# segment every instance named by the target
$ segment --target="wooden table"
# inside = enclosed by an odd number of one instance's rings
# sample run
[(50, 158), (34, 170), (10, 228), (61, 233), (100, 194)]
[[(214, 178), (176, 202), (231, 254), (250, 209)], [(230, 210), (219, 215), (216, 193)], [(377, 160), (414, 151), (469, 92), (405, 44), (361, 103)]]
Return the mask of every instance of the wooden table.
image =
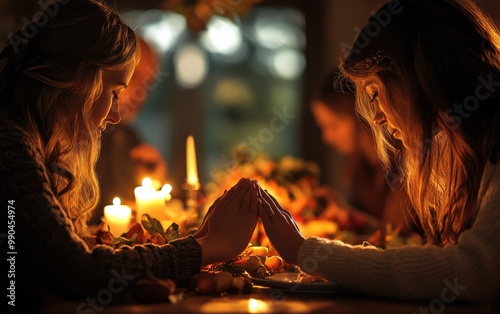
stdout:
[[(498, 313), (500, 309), (484, 305), (459, 302), (445, 305), (442, 309), (438, 304), (434, 303), (435, 308), (432, 307), (430, 302), (415, 302), (395, 300), (371, 297), (352, 293), (337, 292), (333, 293), (292, 293), (284, 291), (278, 295), (269, 288), (255, 287), (251, 294), (216, 296), (208, 296), (196, 295), (189, 292), (184, 294), (184, 298), (176, 303), (138, 304), (124, 304), (103, 307), (101, 311), (95, 311), (95, 313), (109, 314), (116, 313), (383, 313), (387, 314), (394, 313), (406, 313), (410, 314), (417, 313)], [(40, 312), (44, 314), (61, 313), (93, 313), (89, 310), (83, 311), (77, 311), (79, 303), (68, 301), (49, 305)], [(255, 307), (249, 307), (250, 303)]]

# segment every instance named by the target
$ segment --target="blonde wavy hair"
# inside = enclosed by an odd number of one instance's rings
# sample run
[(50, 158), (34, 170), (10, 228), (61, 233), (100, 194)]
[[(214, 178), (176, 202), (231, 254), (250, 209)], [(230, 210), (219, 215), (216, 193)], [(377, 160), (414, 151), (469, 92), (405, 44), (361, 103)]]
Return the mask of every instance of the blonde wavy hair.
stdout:
[[(500, 131), (500, 89), (485, 85), (485, 81), (500, 82), (500, 35), (494, 23), (473, 2), (466, 0), (395, 0), (385, 4), (372, 16), (341, 64), (341, 68), (345, 76), (356, 84), (358, 113), (372, 126), (381, 160), (389, 168), (392, 160), (397, 160), (405, 181), (408, 193), (428, 242), (440, 245), (457, 242), (460, 233), (471, 227), (477, 214), (479, 205), (478, 195), (483, 172), (488, 161), (497, 162)], [(375, 109), (362, 84), (363, 79), (374, 76), (381, 80), (385, 88), (391, 112), (404, 137), (407, 148), (403, 148), (398, 141), (391, 137), (386, 127), (374, 123)], [(483, 86), (482, 94), (478, 96), (479, 86)]]
[(103, 73), (121, 69), (140, 57), (135, 32), (122, 22), (119, 15), (112, 9), (98, 1), (90, 0), (79, 0), (60, 3), (56, 2), (59, 7), (57, 14), (47, 14), (49, 20), (44, 26), (36, 20), (25, 26), (25, 30), (33, 26), (38, 32), (30, 38), (25, 36), (28, 32), (21, 30), (17, 31), (6, 44), (0, 54), (0, 61), (4, 64), (0, 74), (0, 98), (2, 110), (9, 113), (20, 127), (39, 144), (52, 188), (59, 200), (63, 211), (73, 222), (75, 230), (82, 237), (87, 235), (88, 222), (99, 199), (99, 188), (95, 170), (95, 164), (99, 155), (100, 144), (96, 126), (91, 120), (94, 103), (101, 94)]

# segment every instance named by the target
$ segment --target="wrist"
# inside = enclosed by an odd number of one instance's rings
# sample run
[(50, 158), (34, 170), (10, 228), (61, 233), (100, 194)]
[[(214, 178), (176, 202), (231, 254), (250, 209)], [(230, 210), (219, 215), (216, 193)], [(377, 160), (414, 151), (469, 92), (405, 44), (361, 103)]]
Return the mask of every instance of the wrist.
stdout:
[(298, 259), (298, 255), (299, 251), (303, 244), (305, 240), (304, 237), (301, 236), (298, 240), (296, 244), (295, 243), (294, 251), (293, 251), (291, 263), (297, 265)]
[(201, 262), (202, 266), (204, 266), (210, 264), (214, 262), (212, 257), (210, 253), (211, 251), (208, 246), (205, 240), (207, 240), (203, 237), (199, 237), (201, 238), (195, 238), (195, 239), (198, 243), (200, 245), (201, 251)]

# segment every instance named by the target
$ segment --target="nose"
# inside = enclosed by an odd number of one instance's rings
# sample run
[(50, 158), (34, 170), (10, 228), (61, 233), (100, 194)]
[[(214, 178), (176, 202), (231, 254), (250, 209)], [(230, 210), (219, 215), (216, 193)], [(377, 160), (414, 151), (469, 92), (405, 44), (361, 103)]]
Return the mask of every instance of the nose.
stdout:
[(118, 102), (119, 101), (113, 101), (113, 104), (109, 112), (107, 117), (107, 121), (112, 124), (118, 124), (121, 120), (121, 116), (119, 111)]
[(373, 120), (376, 125), (382, 125), (386, 123), (387, 123), (387, 119), (384, 113), (380, 110), (379, 106), (375, 105), (375, 115)]

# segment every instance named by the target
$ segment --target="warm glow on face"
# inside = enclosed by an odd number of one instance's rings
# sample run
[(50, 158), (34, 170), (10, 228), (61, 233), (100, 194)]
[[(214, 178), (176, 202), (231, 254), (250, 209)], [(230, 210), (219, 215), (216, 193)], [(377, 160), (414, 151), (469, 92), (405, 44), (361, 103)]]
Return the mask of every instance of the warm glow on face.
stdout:
[[(357, 128), (359, 124), (356, 118), (353, 117), (348, 114), (339, 114), (333, 110), (326, 104), (320, 101), (317, 101), (313, 103), (312, 112), (316, 121), (322, 132), (323, 142), (338, 150), (343, 155), (350, 155), (355, 153), (357, 141), (356, 135), (358, 134)], [(348, 101), (340, 99), (336, 101)], [(354, 107), (354, 99), (352, 105)]]
[(248, 302), (248, 311), (251, 313), (266, 313), (270, 311), (270, 307), (267, 302), (261, 300), (250, 298)]

